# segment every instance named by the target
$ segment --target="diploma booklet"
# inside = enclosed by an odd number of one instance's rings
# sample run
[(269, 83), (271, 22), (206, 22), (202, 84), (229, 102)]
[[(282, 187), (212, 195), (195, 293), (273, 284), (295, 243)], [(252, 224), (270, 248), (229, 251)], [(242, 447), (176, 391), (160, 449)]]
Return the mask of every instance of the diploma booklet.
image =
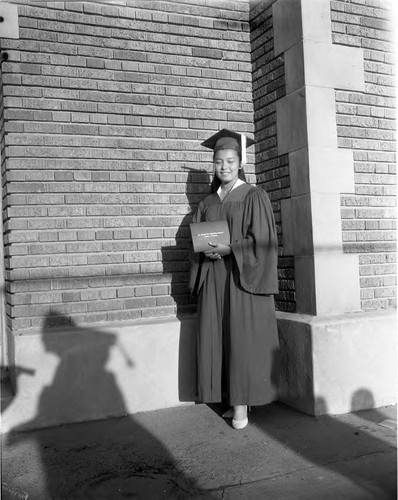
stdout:
[(220, 244), (230, 245), (230, 237), (229, 228), (226, 220), (221, 220), (219, 221), (203, 222), (190, 224), (194, 252), (203, 252), (211, 249), (211, 246), (207, 243)]

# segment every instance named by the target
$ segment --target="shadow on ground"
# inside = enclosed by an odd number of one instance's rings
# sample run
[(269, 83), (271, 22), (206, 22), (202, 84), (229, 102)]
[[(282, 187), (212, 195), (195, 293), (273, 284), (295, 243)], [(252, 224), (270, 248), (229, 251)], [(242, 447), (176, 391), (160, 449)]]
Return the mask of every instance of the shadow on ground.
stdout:
[[(251, 490), (263, 495), (259, 498), (322, 500), (335, 498), (384, 500), (397, 498), (397, 464), (395, 443), (381, 438), (382, 432), (379, 424), (387, 421), (392, 422), (381, 410), (366, 410), (339, 416), (324, 415), (317, 417), (310, 416), (288, 407), (281, 403), (274, 403), (266, 406), (252, 408), (249, 417), (249, 426), (242, 433), (237, 441), (237, 445), (246, 443), (241, 436), (257, 435), (250, 452), (251, 456), (255, 456), (258, 464), (258, 472), (250, 477), (252, 484)], [(211, 405), (211, 409), (221, 418), (222, 413), (227, 408), (223, 405)], [(343, 497), (344, 484), (349, 485), (357, 496), (350, 496), (350, 491)], [(225, 499), (246, 498), (238, 495), (226, 495)], [(319, 400), (318, 404), (324, 404), (327, 412), (326, 401)], [(247, 498), (257, 498), (246, 491)], [(267, 479), (262, 486), (255, 483)], [(280, 496), (276, 492), (283, 485), (284, 489), (280, 491)], [(235, 484), (235, 489), (240, 490), (240, 486)], [(252, 471), (257, 466), (253, 462)]]

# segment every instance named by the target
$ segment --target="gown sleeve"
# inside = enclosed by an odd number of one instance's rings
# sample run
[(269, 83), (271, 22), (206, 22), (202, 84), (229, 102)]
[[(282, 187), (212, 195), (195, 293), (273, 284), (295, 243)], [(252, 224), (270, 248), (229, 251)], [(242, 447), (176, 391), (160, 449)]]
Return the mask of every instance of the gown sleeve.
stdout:
[(278, 245), (275, 224), (271, 204), (266, 192), (260, 188), (254, 188), (246, 195), (242, 226), (242, 239), (231, 242), (231, 250), (234, 256), (239, 270), (240, 284), (247, 292), (258, 294), (278, 294), (278, 286), (277, 269)]

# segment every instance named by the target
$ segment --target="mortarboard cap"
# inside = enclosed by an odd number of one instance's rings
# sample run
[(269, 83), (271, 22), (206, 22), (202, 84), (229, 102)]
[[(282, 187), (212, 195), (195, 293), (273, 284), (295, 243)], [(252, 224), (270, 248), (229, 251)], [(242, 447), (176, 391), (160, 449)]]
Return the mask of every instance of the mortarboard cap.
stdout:
[(242, 163), (246, 163), (246, 148), (254, 144), (255, 140), (246, 137), (244, 133), (238, 133), (227, 129), (223, 129), (218, 132), (200, 144), (203, 146), (211, 149), (215, 152), (219, 150), (228, 149), (232, 149), (236, 151), (241, 153), (242, 159)]

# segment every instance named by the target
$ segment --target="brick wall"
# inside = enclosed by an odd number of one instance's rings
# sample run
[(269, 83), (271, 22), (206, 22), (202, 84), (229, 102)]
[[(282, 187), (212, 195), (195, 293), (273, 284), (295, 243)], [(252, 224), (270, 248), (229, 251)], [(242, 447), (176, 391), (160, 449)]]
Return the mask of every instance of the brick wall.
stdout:
[[(224, 126), (254, 135), (257, 141), (255, 175), (253, 150), (248, 156), (249, 181), (256, 181), (268, 191), (273, 205), (280, 241), (278, 310), (295, 311), (293, 258), (283, 256), (280, 211), (280, 200), (290, 197), (287, 156), (277, 157), (275, 101), (284, 95), (284, 60), (273, 55), (272, 2), (253, 2), (251, 12), (247, 1), (188, 0), (178, 3), (133, 1), (122, 6), (93, 2), (37, 3), (19, 2), (20, 40), (2, 39), (2, 47), (9, 55), (9, 61), (3, 64), (5, 149), (2, 153), (8, 327), (14, 331), (41, 327), (45, 316), (55, 323), (69, 322), (84, 323), (171, 316), (196, 309), (186, 289), (188, 263), (186, 246), (190, 213), (207, 191), (212, 169), (210, 152), (204, 151), (199, 142)], [(395, 183), (393, 68), (391, 50), (391, 24), (385, 2), (374, 0), (349, 1), (331, 1), (334, 43), (363, 47), (367, 88), (365, 93), (335, 91), (339, 145), (354, 150), (356, 194), (342, 194), (342, 225), (345, 252), (359, 253), (363, 310), (395, 305), (394, 187)]]
[[(3, 222), (0, 218), (0, 296), (0, 332), (5, 332), (5, 288), (4, 283), (5, 279), (4, 274), (3, 236)], [(3, 86), (1, 76), (1, 63), (0, 65), (0, 157), (1, 171), (2, 177), (5, 170), (5, 157), (4, 153), (5, 143), (4, 118)], [(7, 361), (6, 359), (5, 336), (1, 336), (1, 342), (2, 346), (0, 363), (2, 368), (5, 366)], [(3, 370), (1, 369), (0, 377), (3, 377)]]
[(295, 308), (294, 257), (283, 256), (281, 217), (281, 200), (290, 197), (290, 184), (288, 160), (288, 155), (278, 156), (277, 147), (276, 120), (276, 101), (285, 95), (284, 60), (282, 56), (274, 57), (272, 15), (272, 5), (259, 2), (251, 11), (250, 20), (253, 72), (253, 98), (256, 145), (256, 160), (255, 169), (258, 184), (264, 187), (268, 193), (273, 207), (277, 228), (279, 244), (279, 256), (278, 265), (279, 287), (280, 292), (276, 298), (276, 306), (279, 310), (293, 312)]
[(336, 91), (336, 105), (339, 147), (352, 149), (354, 157), (355, 181), (355, 194), (343, 194), (341, 198), (342, 212), (343, 247), (345, 252), (359, 253), (361, 297), (362, 310), (366, 310), (392, 307), (396, 306), (396, 256), (395, 185), (396, 181), (395, 90), (395, 73), (392, 41), (393, 37), (391, 15), (388, 2), (380, 0), (360, 0), (348, 2), (339, 0), (331, 2), (331, 15), (333, 26), (333, 43), (363, 48), (365, 79), (366, 85), (364, 93)]
[[(12, 331), (40, 328), (45, 317), (47, 323), (84, 323), (168, 316), (191, 311), (194, 307), (186, 289), (188, 263), (186, 245), (190, 212), (207, 191), (211, 170), (211, 155), (199, 145), (208, 135), (223, 127), (253, 134), (253, 120), (248, 3), (224, 0), (221, 5), (216, 1), (150, 2), (136, 0), (124, 6), (74, 2), (19, 5), (19, 40), (2, 39), (2, 48), (9, 53), (9, 61), (3, 65), (6, 164), (2, 171), (3, 181), (8, 326)], [(248, 171), (253, 172), (254, 154), (248, 154)]]

